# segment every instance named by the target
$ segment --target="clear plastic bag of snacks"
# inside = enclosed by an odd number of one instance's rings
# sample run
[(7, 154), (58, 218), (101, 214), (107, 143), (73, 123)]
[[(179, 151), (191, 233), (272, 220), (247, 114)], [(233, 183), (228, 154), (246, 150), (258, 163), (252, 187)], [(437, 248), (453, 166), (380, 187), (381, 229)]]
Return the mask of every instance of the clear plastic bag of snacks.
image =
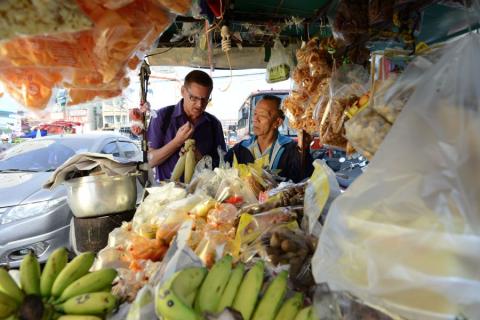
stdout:
[(432, 320), (461, 318), (480, 319), (480, 277), (478, 273), (480, 262), (480, 199), (477, 194), (480, 176), (480, 102), (478, 53), (480, 49), (480, 35), (472, 33), (445, 46), (439, 60), (418, 79), (415, 73), (413, 80), (417, 81), (416, 87), (403, 110), (366, 171), (332, 204), (312, 262), (317, 283), (327, 282), (333, 290), (349, 291), (367, 303), (379, 306), (408, 319)]

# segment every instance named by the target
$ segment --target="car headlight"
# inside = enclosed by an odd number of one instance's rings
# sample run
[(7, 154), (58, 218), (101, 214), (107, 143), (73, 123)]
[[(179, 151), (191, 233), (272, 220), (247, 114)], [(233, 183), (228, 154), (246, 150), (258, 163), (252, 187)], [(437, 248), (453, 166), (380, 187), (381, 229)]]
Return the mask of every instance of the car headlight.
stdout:
[(6, 214), (0, 215), (0, 225), (9, 223), (26, 218), (47, 213), (63, 205), (66, 201), (66, 197), (62, 197), (54, 200), (44, 201), (22, 205), (15, 206), (8, 212)]

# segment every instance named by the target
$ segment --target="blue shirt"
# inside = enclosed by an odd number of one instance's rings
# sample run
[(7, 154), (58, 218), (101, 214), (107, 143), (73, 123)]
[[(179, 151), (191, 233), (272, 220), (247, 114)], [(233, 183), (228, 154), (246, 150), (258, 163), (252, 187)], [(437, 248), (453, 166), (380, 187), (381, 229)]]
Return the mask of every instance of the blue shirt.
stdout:
[[(179, 128), (187, 122), (188, 120), (183, 108), (183, 99), (173, 107), (169, 118), (168, 106), (157, 111), (157, 118), (151, 118), (147, 133), (148, 144), (150, 148), (158, 149), (164, 146), (174, 138)], [(205, 111), (200, 117), (195, 125), (194, 132), (192, 137), (195, 141), (197, 150), (204, 156), (209, 154), (212, 158), (214, 167), (219, 166), (219, 156), (217, 150), (218, 145), (224, 152), (226, 148), (221, 122), (214, 116)], [(156, 168), (156, 180), (158, 181), (170, 179), (173, 170), (179, 158), (180, 148)]]

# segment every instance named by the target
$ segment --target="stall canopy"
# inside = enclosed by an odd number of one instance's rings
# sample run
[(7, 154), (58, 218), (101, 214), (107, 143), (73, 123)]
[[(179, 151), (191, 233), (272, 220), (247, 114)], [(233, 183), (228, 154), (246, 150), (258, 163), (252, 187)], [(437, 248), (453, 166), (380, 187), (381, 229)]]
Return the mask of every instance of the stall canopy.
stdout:
[[(230, 1), (205, 1), (214, 9), (209, 11), (217, 12), (218, 16), (212, 13), (204, 15), (192, 12), (187, 16), (178, 16), (172, 25), (159, 38), (158, 47), (150, 53), (149, 61), (150, 65), (186, 65), (198, 67), (208, 67), (211, 62), (215, 68), (229, 68), (230, 66), (221, 48), (221, 26), (227, 25), (231, 34), (231, 66), (236, 69), (265, 67), (274, 38), (278, 35), (284, 44), (298, 45), (297, 41), (315, 36), (326, 37), (332, 35), (330, 27), (340, 0), (299, 1), (291, 0), (272, 0), (260, 1), (244, 0)], [(425, 0), (421, 1), (378, 1), (384, 5), (408, 2), (407, 12), (416, 14), (419, 20), (412, 33), (416, 42), (424, 42), (428, 44), (434, 44), (479, 28), (478, 16), (469, 14), (465, 7), (470, 7), (470, 1), (457, 1), (453, 0), (441, 1)], [(403, 45), (386, 40), (376, 42), (368, 48), (373, 50)], [(212, 53), (209, 62), (208, 57), (209, 43)], [(201, 39), (208, 29), (208, 37)], [(211, 23), (206, 28), (205, 18)], [(368, 16), (368, 11), (363, 14)]]
[[(245, 0), (238, 1), (216, 1), (217, 8), (223, 10), (223, 15), (217, 16), (215, 22), (210, 15), (199, 16), (194, 13), (189, 16), (178, 16), (173, 24), (160, 37), (157, 48), (150, 53), (149, 61), (150, 65), (185, 65), (205, 67), (209, 67), (208, 54), (208, 43), (210, 43), (212, 52), (212, 59), (216, 68), (230, 68), (229, 64), (221, 47), (221, 26), (227, 25), (231, 36), (230, 62), (233, 69), (254, 68), (264, 68), (269, 57), (274, 38), (278, 35), (285, 44), (291, 43), (293, 46), (295, 41), (322, 34), (330, 35), (330, 31), (327, 26), (326, 13), (332, 1), (326, 0), (314, 0), (302, 1), (286, 0), (282, 1), (274, 0), (259, 1)], [(202, 38), (208, 28), (208, 42)], [(204, 17), (211, 23), (206, 28)]]
[[(286, 56), (293, 58), (302, 41), (313, 38), (330, 39), (333, 34), (337, 57), (359, 65), (367, 64), (370, 52), (388, 48), (403, 49), (414, 55), (418, 42), (431, 44), (457, 36), (479, 26), (479, 15), (469, 14), (474, 0), (274, 0), (257, 1), (251, 0), (185, 0), (181, 1), (159, 0), (96, 1), (84, 0), (71, 1), (76, 5), (66, 5), (64, 1), (50, 2), (54, 7), (50, 12), (58, 12), (47, 19), (33, 2), (28, 2), (28, 15), (23, 15), (23, 20), (16, 21), (15, 0), (7, 0), (2, 8), (5, 15), (3, 21), (11, 21), (0, 35), (0, 79), (6, 92), (24, 106), (34, 109), (43, 109), (56, 103), (71, 105), (89, 102), (96, 98), (105, 99), (119, 96), (128, 85), (132, 76), (137, 76), (140, 63), (146, 56), (149, 65), (205, 67), (232, 69), (265, 68), (275, 43), (280, 43), (287, 48)], [(63, 89), (67, 89), (68, 97), (64, 102), (54, 100)], [(77, 19), (60, 15), (66, 11)]]

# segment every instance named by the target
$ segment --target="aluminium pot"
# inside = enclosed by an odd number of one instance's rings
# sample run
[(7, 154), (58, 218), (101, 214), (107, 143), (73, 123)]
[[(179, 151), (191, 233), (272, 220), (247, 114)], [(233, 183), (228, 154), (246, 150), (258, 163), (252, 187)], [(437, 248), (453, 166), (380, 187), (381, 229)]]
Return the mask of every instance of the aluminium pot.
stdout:
[(137, 196), (137, 188), (136, 179), (139, 174), (133, 174), (112, 176), (104, 175), (93, 175), (72, 179), (65, 182), (67, 190), (67, 201), (75, 217), (79, 218), (83, 218), (100, 216), (127, 211), (135, 208)]

